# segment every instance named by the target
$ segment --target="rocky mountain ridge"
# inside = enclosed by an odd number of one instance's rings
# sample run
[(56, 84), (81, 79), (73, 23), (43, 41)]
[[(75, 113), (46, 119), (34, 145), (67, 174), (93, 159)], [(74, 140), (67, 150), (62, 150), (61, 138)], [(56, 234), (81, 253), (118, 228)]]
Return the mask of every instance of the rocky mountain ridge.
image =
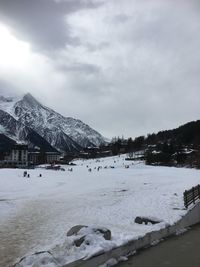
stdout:
[[(28, 93), (21, 98), (15, 99), (8, 97), (0, 96), (0, 109), (1, 113), (0, 122), (0, 127), (8, 128), (6, 133), (10, 133), (8, 129), (12, 128), (12, 124), (18, 123), (18, 128), (14, 127), (16, 132), (16, 136), (19, 136), (19, 141), (23, 135), (24, 131), (27, 131), (27, 128), (32, 130), (35, 132), (48, 142), (53, 147), (61, 151), (79, 151), (85, 147), (91, 147), (98, 146), (105, 143), (105, 139), (96, 131), (81, 121), (70, 117), (65, 117), (51, 109), (43, 105), (35, 99), (32, 95)], [(6, 127), (5, 123), (7, 119), (7, 123), (8, 122)], [(5, 115), (6, 120), (4, 119), (3, 119)], [(8, 119), (8, 115), (10, 116)], [(13, 119), (12, 121), (11, 116)]]

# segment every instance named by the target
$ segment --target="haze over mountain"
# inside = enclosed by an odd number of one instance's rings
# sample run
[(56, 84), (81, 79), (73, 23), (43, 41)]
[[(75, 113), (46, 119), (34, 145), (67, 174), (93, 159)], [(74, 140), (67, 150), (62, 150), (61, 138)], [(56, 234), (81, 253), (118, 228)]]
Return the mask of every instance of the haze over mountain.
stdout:
[(65, 117), (40, 103), (29, 93), (21, 97), (10, 97), (0, 96), (0, 130), (1, 132), (17, 141), (25, 141), (32, 143), (31, 135), (37, 135), (42, 138), (53, 147), (61, 151), (80, 151), (84, 147), (92, 146), (90, 147), (98, 146), (105, 143), (104, 137), (86, 124), (79, 120), (69, 117)]

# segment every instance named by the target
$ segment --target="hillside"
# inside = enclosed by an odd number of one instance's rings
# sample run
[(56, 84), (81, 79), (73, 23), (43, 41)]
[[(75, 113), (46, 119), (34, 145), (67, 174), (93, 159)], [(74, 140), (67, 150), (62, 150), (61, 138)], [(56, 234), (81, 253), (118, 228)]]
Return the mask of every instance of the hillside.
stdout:
[(196, 146), (200, 145), (200, 120), (195, 121), (189, 122), (177, 128), (170, 130), (161, 131), (156, 134), (152, 134), (147, 137), (147, 142), (154, 144), (155, 144), (160, 141), (163, 142), (171, 141), (172, 142), (177, 144), (186, 145), (191, 145)]

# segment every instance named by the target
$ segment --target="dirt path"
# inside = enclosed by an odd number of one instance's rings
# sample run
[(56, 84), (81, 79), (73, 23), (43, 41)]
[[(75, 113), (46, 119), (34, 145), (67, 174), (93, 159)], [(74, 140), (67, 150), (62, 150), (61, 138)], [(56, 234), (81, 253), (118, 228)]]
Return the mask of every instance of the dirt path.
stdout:
[(47, 243), (47, 236), (51, 239), (51, 235), (53, 238), (53, 231), (54, 229), (52, 225), (49, 221), (53, 221), (55, 217), (56, 212), (54, 207), (51, 208), (51, 203), (50, 199), (45, 201), (32, 201), (28, 202), (22, 210), (15, 216), (8, 219), (5, 224), (0, 224), (0, 267), (7, 267), (13, 265), (19, 257), (20, 258), (29, 252), (34, 252), (37, 248), (45, 246)]

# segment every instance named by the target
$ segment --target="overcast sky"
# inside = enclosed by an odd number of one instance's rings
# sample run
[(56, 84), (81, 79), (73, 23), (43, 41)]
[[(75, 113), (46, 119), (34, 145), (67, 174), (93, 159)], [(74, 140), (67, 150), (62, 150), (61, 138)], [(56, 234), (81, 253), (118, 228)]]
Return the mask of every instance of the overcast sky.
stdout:
[(6, 91), (23, 93), (29, 92), (44, 104), (67, 116), (78, 118), (91, 126), (107, 137), (118, 136), (133, 137), (166, 129), (176, 127), (191, 120), (200, 119), (200, 0), (33, 0), (0, 0), (0, 94)]

